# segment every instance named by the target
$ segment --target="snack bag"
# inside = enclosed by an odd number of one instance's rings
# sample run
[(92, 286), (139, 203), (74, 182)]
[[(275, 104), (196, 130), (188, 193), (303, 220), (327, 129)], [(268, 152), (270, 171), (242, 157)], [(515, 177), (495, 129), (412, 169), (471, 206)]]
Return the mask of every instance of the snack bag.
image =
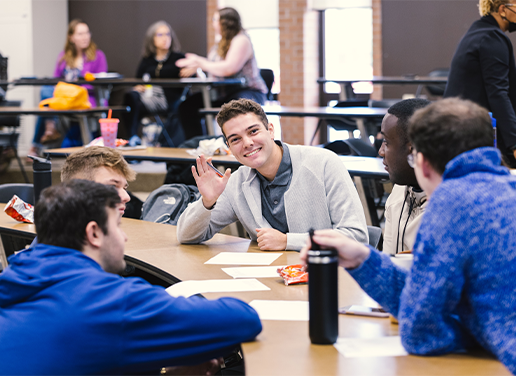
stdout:
[(30, 223), (34, 223), (34, 208), (31, 204), (23, 202), (18, 196), (14, 195), (12, 199), (9, 201), (4, 210), (7, 214), (16, 220), (22, 222)]
[(304, 283), (308, 282), (308, 273), (305, 267), (299, 264), (291, 265), (282, 268), (278, 268), (277, 272), (283, 277), (285, 285)]

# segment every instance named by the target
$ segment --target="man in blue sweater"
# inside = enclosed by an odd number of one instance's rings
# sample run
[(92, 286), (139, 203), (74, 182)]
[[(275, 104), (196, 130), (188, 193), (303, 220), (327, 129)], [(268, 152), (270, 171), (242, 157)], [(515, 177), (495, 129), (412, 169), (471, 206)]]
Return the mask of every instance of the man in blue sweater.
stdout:
[[(414, 248), (414, 263), (409, 273), (393, 265), (389, 256), (332, 231), (317, 231), (313, 241), (325, 247), (334, 247), (339, 251), (340, 263), (350, 273), (366, 292), (399, 320), (402, 343), (409, 353), (423, 355), (435, 355), (463, 351), (480, 345), (495, 355), (512, 373), (516, 373), (516, 306), (514, 277), (516, 272), (516, 177), (511, 176), (508, 169), (501, 165), (500, 152), (493, 146), (493, 131), (487, 111), (472, 102), (451, 98), (432, 104), (416, 112), (410, 121), (409, 136), (415, 148), (408, 161), (414, 166), (419, 184), (429, 196), (429, 204), (423, 217)], [(302, 253), (306, 258), (306, 246)]]
[(9, 259), (10, 264), (0, 276), (0, 361), (2, 374), (145, 374), (158, 373), (161, 367), (191, 365), (206, 362), (229, 353), (241, 342), (252, 340), (261, 330), (261, 323), (255, 311), (244, 302), (231, 298), (208, 300), (196, 297), (187, 298), (172, 298), (163, 288), (154, 286), (138, 278), (123, 278), (115, 274), (125, 269), (124, 248), (127, 237), (120, 227), (120, 210), (123, 204), (115, 187), (84, 180), (72, 180), (45, 190), (35, 208), (35, 223), (40, 243), (29, 252), (21, 252)]

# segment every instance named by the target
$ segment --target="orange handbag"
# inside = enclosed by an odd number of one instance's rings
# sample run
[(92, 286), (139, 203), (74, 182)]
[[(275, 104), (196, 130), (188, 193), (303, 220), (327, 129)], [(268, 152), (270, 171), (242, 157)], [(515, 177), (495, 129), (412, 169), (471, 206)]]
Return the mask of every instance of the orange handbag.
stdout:
[(42, 108), (48, 105), (49, 108), (56, 110), (85, 109), (91, 108), (91, 106), (86, 88), (76, 85), (63, 82), (58, 82), (54, 90), (53, 97), (43, 100), (39, 103), (39, 107)]

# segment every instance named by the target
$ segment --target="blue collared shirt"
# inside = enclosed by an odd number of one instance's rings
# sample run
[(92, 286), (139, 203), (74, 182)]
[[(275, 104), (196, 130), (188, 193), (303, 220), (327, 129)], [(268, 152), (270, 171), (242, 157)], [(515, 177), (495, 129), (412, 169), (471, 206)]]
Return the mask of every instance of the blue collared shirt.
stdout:
[(257, 172), (257, 175), (260, 180), (261, 188), (262, 215), (269, 223), (273, 228), (283, 233), (288, 233), (289, 230), (287, 222), (284, 201), (284, 195), (290, 185), (292, 177), (292, 165), (289, 151), (287, 145), (282, 143), (279, 141), (275, 141), (283, 150), (283, 154), (281, 162), (275, 177), (270, 183), (264, 176)]

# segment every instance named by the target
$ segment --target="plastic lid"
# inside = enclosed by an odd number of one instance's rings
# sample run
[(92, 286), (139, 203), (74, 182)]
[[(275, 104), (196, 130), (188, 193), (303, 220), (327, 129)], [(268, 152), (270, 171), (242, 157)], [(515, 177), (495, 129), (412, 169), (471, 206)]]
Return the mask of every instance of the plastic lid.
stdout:
[(119, 123), (120, 120), (116, 118), (102, 118), (98, 120), (100, 121), (98, 122), (103, 123)]

